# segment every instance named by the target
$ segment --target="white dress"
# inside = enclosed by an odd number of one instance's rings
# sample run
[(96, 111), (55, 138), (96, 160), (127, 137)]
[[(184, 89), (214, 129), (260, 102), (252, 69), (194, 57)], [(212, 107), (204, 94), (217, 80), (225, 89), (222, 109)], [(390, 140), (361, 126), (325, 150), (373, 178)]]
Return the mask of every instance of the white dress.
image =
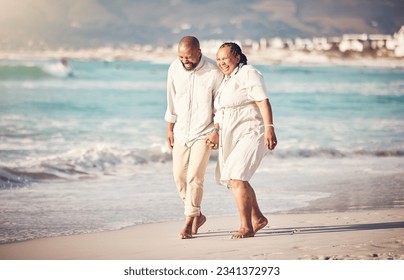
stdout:
[(215, 123), (219, 123), (221, 128), (220, 135), (218, 162), (216, 169), (215, 175), (217, 183), (223, 185), (228, 186), (229, 180), (234, 179), (249, 181), (255, 172), (267, 151), (265, 144), (264, 133), (264, 123), (258, 107), (254, 101), (260, 101), (268, 98), (262, 74), (252, 66), (246, 65), (235, 69), (229, 78), (227, 77), (223, 80), (214, 104), (216, 112), (215, 119)]

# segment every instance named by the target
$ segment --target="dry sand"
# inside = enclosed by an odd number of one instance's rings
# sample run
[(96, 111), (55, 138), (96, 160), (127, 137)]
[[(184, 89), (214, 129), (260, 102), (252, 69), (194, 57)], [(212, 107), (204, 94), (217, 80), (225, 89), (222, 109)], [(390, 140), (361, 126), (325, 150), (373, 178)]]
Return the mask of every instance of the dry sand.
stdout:
[(258, 260), (268, 259), (277, 260), (325, 259), (362, 259), (366, 260), (379, 259), (404, 259), (404, 208), (387, 210), (373, 210), (349, 212), (310, 213), (300, 214), (275, 214), (267, 215), (270, 221), (270, 225), (257, 233), (255, 237), (241, 240), (230, 240), (231, 233), (238, 228), (238, 217), (208, 217), (208, 220), (193, 239), (179, 240), (178, 235), (182, 226), (182, 222), (175, 222), (139, 225), (116, 231), (60, 237), (54, 237), (9, 244), (0, 245), (0, 259), (7, 260), (16, 260), (20, 259), (31, 260), (36, 259), (49, 260), (58, 259), (67, 260), (71, 259), (78, 260), (168, 260)]

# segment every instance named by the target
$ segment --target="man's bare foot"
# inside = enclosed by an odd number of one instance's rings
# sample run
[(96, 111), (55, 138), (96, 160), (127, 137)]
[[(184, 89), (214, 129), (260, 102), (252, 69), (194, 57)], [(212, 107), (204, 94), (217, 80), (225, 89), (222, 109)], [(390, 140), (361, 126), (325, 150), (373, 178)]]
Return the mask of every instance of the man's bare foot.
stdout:
[(181, 232), (179, 236), (180, 239), (188, 239), (192, 238), (192, 226), (194, 219), (194, 217), (191, 217), (187, 216), (185, 222), (185, 226)]
[(247, 229), (240, 229), (238, 232), (234, 233), (231, 237), (231, 239), (240, 239), (245, 238), (254, 237), (255, 233), (251, 230)]
[(192, 226), (192, 233), (193, 235), (197, 234), (198, 230), (206, 221), (206, 216), (202, 215), (204, 214), (199, 214), (201, 215), (199, 216), (194, 217), (193, 223)]
[(266, 219), (263, 215), (261, 218), (256, 221), (253, 221), (253, 229), (254, 233), (255, 233), (260, 230), (264, 228), (268, 223), (267, 217)]

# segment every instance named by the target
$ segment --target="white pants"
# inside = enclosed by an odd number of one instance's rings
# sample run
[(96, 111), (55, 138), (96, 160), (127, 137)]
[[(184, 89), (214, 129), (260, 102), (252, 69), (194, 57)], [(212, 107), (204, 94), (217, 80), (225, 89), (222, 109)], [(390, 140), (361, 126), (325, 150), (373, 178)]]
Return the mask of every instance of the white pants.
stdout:
[(205, 139), (197, 140), (191, 147), (187, 147), (186, 145), (174, 143), (172, 154), (173, 158), (173, 173), (175, 182), (180, 196), (184, 204), (184, 215), (193, 217), (200, 215), (200, 209), (203, 193), (204, 178), (206, 169), (209, 159), (211, 150), (206, 144)]

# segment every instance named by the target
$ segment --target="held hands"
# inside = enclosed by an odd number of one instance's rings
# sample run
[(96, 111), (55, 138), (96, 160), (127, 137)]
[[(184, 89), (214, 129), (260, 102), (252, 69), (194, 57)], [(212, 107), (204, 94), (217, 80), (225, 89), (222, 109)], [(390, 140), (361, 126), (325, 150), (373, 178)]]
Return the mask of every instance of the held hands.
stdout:
[(219, 138), (219, 134), (215, 131), (212, 131), (209, 135), (207, 139), (206, 140), (206, 145), (210, 148), (214, 150), (218, 149)]

